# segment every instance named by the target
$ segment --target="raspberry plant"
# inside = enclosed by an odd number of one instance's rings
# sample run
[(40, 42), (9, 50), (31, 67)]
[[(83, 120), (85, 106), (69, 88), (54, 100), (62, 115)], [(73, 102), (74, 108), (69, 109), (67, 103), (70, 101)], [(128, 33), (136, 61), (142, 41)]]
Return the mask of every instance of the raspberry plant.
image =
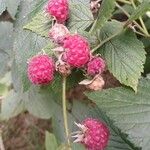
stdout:
[[(82, 150), (86, 149), (91, 150), (121, 150), (125, 149), (130, 150), (148, 150), (150, 146), (149, 142), (150, 118), (149, 96), (150, 84), (150, 78), (148, 74), (150, 71), (150, 57), (149, 53), (150, 45), (150, 21), (149, 17), (150, 5), (150, 0), (49, 0), (29, 0), (25, 1), (21, 0), (5, 0), (0, 2), (0, 14), (7, 10), (11, 17), (11, 22), (0, 21), (0, 62), (1, 66), (0, 71), (0, 77), (4, 77), (6, 73), (5, 80), (0, 81), (0, 86), (4, 86), (7, 90), (4, 90), (2, 99), (0, 119), (7, 120), (23, 112), (27, 111), (36, 117), (44, 119), (51, 119), (53, 129), (52, 133), (46, 132), (45, 137), (45, 146), (46, 150)], [(69, 97), (69, 92), (80, 85), (84, 88), (84, 96), (79, 102), (79, 98)], [(9, 84), (4, 82), (9, 75)], [(115, 84), (117, 79), (119, 83)]]

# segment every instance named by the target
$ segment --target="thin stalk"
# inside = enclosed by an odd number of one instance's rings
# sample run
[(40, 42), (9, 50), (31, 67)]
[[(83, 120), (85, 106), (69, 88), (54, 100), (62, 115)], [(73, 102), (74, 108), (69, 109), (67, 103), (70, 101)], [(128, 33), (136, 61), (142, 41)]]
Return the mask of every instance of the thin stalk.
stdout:
[(142, 18), (141, 16), (139, 19), (144, 30), (147, 35), (149, 35), (148, 31)]
[[(114, 34), (103, 41), (94, 48), (92, 49), (92, 53), (96, 51), (97, 49), (101, 47), (106, 43), (120, 34), (123, 30), (120, 31), (115, 34)], [(144, 37), (149, 37), (144, 34), (137, 31), (135, 31), (135, 33), (140, 35)]]
[[(143, 17), (139, 17), (140, 22), (144, 31), (145, 31), (145, 34), (149, 35), (148, 31), (146, 27), (142, 18)], [(134, 0), (130, 0), (133, 7), (135, 10), (137, 8), (134, 2)]]
[[(133, 22), (142, 33), (144, 33), (145, 37), (149, 37), (149, 36), (146, 32), (145, 34), (145, 30), (135, 21), (133, 21)], [(123, 8), (117, 3), (116, 2), (116, 7), (118, 7), (123, 13), (124, 11), (124, 13), (129, 19), (130, 15), (124, 8)], [(124, 25), (128, 24), (128, 20), (127, 23)]]
[[(99, 43), (93, 50), (92, 48), (92, 54), (94, 52), (99, 48), (112, 39), (118, 35), (124, 30), (122, 29), (121, 31), (117, 32), (111, 36), (101, 42), (100, 41), (100, 45)], [(129, 17), (130, 15), (129, 16), (128, 12), (125, 11), (120, 5), (116, 3), (116, 6), (120, 9)], [(150, 37), (144, 33), (144, 35), (142, 31), (142, 33), (137, 31), (133, 31), (136, 33), (145, 37)], [(140, 25), (136, 22), (133, 23), (140, 29), (143, 30)]]
[(130, 1), (124, 0), (118, 0), (116, 1), (121, 2), (125, 4), (129, 4), (130, 6), (131, 2)]
[[(92, 50), (92, 52), (94, 52), (99, 48), (112, 39), (121, 33), (123, 30), (122, 30), (118, 32), (109, 37), (103, 41)], [(149, 34), (147, 34), (143, 28), (135, 21), (133, 21), (136, 26), (138, 27), (141, 32), (135, 31), (134, 32), (145, 37), (150, 37)], [(117, 7), (124, 12), (124, 14), (128, 17), (130, 17), (130, 14), (117, 3), (116, 2), (116, 7)], [(120, 1), (125, 1), (123, 0), (122, 0)], [(93, 30), (92, 28), (91, 32)], [(125, 24), (126, 26), (126, 23)]]
[(136, 31), (135, 32), (135, 33), (142, 36), (147, 38), (148, 36), (140, 32)]
[[(139, 17), (140, 22), (145, 33), (145, 34), (149, 35), (148, 31), (146, 27), (142, 18), (143, 17)], [(133, 7), (135, 10), (137, 8), (134, 2), (134, 0), (130, 0)]]
[(0, 128), (0, 150), (5, 150), (5, 149), (2, 137), (2, 132)]
[(63, 90), (62, 93), (62, 97), (63, 111), (64, 122), (65, 132), (67, 138), (67, 142), (69, 147), (69, 150), (71, 150), (71, 146), (69, 138), (69, 133), (68, 122), (67, 111), (66, 96), (66, 77), (63, 77), (62, 86)]
[[(93, 24), (89, 32), (90, 33), (92, 33), (94, 29), (97, 22), (97, 19), (96, 19)], [(127, 4), (131, 4), (131, 2), (127, 0), (117, 0), (117, 1)]]
[(123, 7), (122, 7), (116, 2), (116, 7), (120, 9), (129, 19), (130, 15)]
[(134, 9), (136, 9), (136, 4), (135, 6), (134, 0), (130, 0), (131, 3)]

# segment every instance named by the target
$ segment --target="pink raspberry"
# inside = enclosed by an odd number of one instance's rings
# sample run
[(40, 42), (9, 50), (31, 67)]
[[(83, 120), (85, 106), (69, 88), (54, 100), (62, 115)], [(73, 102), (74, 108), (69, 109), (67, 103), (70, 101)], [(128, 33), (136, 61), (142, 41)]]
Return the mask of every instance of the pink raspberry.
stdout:
[(85, 147), (89, 150), (104, 150), (106, 147), (108, 143), (110, 134), (109, 130), (106, 125), (102, 122), (96, 119), (89, 118), (85, 120), (80, 124), (77, 124), (78, 127), (81, 128), (82, 132), (78, 132), (78, 135), (76, 135), (77, 139), (76, 138), (75, 142), (79, 142), (85, 145)]
[(97, 74), (99, 74), (103, 72), (105, 68), (105, 61), (100, 57), (94, 57), (89, 63), (88, 61), (87, 67), (87, 71), (88, 75), (92, 75), (93, 76)]
[(55, 43), (62, 44), (63, 42), (64, 37), (68, 34), (70, 33), (66, 26), (65, 26), (62, 24), (57, 24), (57, 23), (50, 29), (49, 34), (49, 36)]
[(53, 80), (54, 76), (54, 63), (52, 59), (53, 58), (51, 58), (47, 55), (39, 55), (35, 56), (29, 60), (28, 67), (28, 77), (30, 81), (34, 84), (40, 85), (44, 84), (48, 84), (49, 83)]
[(69, 7), (68, 0), (49, 0), (49, 1), (46, 7), (46, 12), (52, 16), (56, 18), (54, 19), (56, 19), (58, 23), (63, 23), (68, 19), (69, 15)]
[(89, 60), (90, 56), (90, 48), (88, 43), (86, 39), (85, 39), (79, 35), (70, 35), (66, 37), (64, 41), (64, 45), (63, 46), (66, 50), (64, 57), (66, 60), (66, 61), (70, 66), (79, 68), (84, 66)]

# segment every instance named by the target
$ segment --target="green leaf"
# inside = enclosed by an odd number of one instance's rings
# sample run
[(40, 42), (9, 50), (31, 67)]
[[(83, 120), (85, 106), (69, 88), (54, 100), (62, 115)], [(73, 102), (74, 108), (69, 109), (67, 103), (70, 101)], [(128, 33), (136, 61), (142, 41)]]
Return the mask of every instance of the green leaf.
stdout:
[(20, 3), (20, 0), (0, 0), (0, 16), (3, 12), (4, 11), (5, 11), (7, 7), (7, 10), (12, 17), (14, 19), (17, 12), (18, 7)]
[(0, 67), (1, 65), (0, 70), (0, 77), (1, 77), (7, 72), (8, 68), (8, 61), (10, 60), (9, 57), (10, 56), (12, 56), (13, 39), (13, 24), (9, 22), (0, 22)]
[[(131, 87), (136, 91), (137, 89), (138, 81), (141, 76), (141, 72), (143, 72), (143, 65), (145, 62), (146, 57), (145, 56), (146, 52), (144, 51), (144, 47), (142, 42), (138, 40), (134, 33), (128, 30), (123, 32), (119, 35), (114, 38), (113, 38), (107, 42), (99, 49), (98, 50), (106, 60), (108, 68), (110, 71), (121, 83)], [(116, 31), (121, 30), (122, 28), (122, 24), (118, 22), (114, 21), (110, 22), (108, 22), (102, 29), (100, 33), (100, 35), (101, 41), (105, 40), (116, 33)]]
[(29, 23), (37, 14), (38, 13), (42, 10), (43, 10), (43, 8), (45, 4), (48, 1), (46, 0), (30, 0), (26, 1), (21, 1), (19, 9), (19, 12), (17, 14), (16, 18), (17, 18), (15, 22), (14, 21), (14, 26), (16, 31), (21, 30), (25, 24)]
[(4, 96), (7, 95), (8, 91), (8, 87), (4, 84), (0, 83), (0, 96)]
[(89, 1), (90, 0), (71, 0), (68, 2), (76, 4), (80, 3), (84, 4), (88, 7), (90, 8)]
[(0, 77), (3, 77), (8, 70), (8, 66), (9, 56), (6, 54), (8, 53), (6, 53), (2, 50), (0, 48), (0, 67), (1, 65), (0, 70)]
[(29, 91), (22, 94), (22, 90), (20, 88), (20, 92), (18, 89), (18, 93), (13, 92), (15, 91), (9, 93), (8, 97), (2, 101), (2, 118), (4, 119), (8, 119), (17, 115), (23, 111), (21, 110), (27, 110), (33, 115), (39, 118), (46, 119), (47, 119), (51, 118), (57, 109), (56, 110), (57, 104), (57, 97), (54, 97), (54, 92), (47, 87), (43, 86), (44, 87), (33, 86), (31, 87), (30, 87)]
[(53, 95), (52, 91), (50, 91), (45, 87), (36, 87), (32, 86), (28, 92), (26, 98), (26, 109), (33, 115), (40, 118), (47, 119), (51, 118), (56, 109), (56, 105), (54, 101), (56, 99), (53, 96)]
[(45, 144), (46, 150), (56, 150), (58, 146), (57, 143), (55, 136), (47, 131), (46, 130), (46, 135)]
[(11, 86), (12, 82), (11, 72), (9, 70), (9, 73), (8, 71), (2, 79), (0, 79), (0, 83), (3, 84), (4, 84), (8, 87)]
[[(70, 16), (68, 22), (68, 28), (72, 31), (80, 30), (84, 30), (90, 26), (93, 21), (94, 21), (93, 16), (88, 6), (84, 3), (80, 2), (76, 3), (77, 2), (72, 2), (70, 5)], [(41, 11), (33, 18), (31, 22), (24, 26), (24, 29), (26, 29), (36, 33), (37, 34), (44, 37), (48, 37), (48, 33), (50, 28), (51, 28), (52, 24), (52, 17), (51, 19), (47, 17), (46, 16), (44, 12), (45, 11)]]
[(127, 22), (129, 22), (137, 19), (142, 16), (148, 11), (150, 10), (150, 1), (145, 1), (141, 3), (133, 12)]
[(54, 55), (54, 51), (52, 50), (57, 46), (51, 41), (49, 41), (49, 42), (42, 50), (47, 54), (51, 56)]
[(0, 49), (4, 50), (9, 54), (11, 53), (9, 53), (12, 48), (13, 40), (13, 24), (9, 22), (0, 22)]
[(150, 74), (149, 75), (148, 73), (147, 78), (150, 79)]
[(33, 5), (35, 6), (31, 8), (33, 9), (29, 9), (30, 13), (27, 15), (30, 16), (32, 18), (36, 16), (40, 11), (44, 10), (44, 7), (48, 1), (46, 0), (39, 0), (33, 1), (35, 0), (29, 0), (31, 1), (29, 5)]
[(139, 85), (137, 94), (135, 94), (132, 90), (125, 88), (117, 88), (105, 90), (101, 92), (94, 92), (87, 94), (88, 97), (96, 103), (98, 107), (105, 111), (108, 116), (112, 119), (113, 119), (115, 123), (121, 130), (129, 135), (129, 139), (134, 142), (137, 146), (142, 147), (142, 150), (148, 150), (150, 146), (150, 142), (149, 144), (150, 138), (149, 134), (150, 128), (150, 104), (149, 99), (150, 93), (149, 95), (150, 87), (150, 80), (148, 79), (142, 79)]
[(47, 14), (44, 13), (44, 11), (39, 12), (34, 18), (33, 18), (31, 22), (24, 26), (23, 28), (31, 31), (36, 33), (37, 34), (44, 37), (48, 37), (48, 35), (49, 31), (52, 26), (52, 19), (51, 19), (45, 15)]
[[(72, 146), (72, 150), (85, 150), (84, 146), (80, 144), (76, 143), (77, 144), (73, 143)], [(66, 145), (62, 145), (56, 150), (68, 150), (70, 148)]]
[[(125, 150), (123, 149), (130, 150), (140, 150), (132, 144), (127, 138), (127, 136), (123, 133), (116, 127), (114, 125), (112, 121), (107, 117), (105, 113), (100, 110), (100, 109), (96, 107), (90, 106), (90, 104), (85, 104), (81, 102), (74, 100), (72, 111), (72, 114), (75, 119), (77, 120), (74, 120), (78, 123), (82, 122), (84, 119), (89, 118), (95, 118), (100, 120), (104, 122), (108, 125), (109, 128), (111, 133), (110, 136), (111, 136), (109, 142), (108, 147), (107, 145), (107, 150)], [(72, 132), (77, 131), (78, 131), (78, 128), (75, 126), (74, 125)]]
[(21, 1), (21, 4), (19, 13), (17, 15), (17, 19), (15, 23), (15, 28), (16, 36), (15, 34), (16, 39), (15, 40), (14, 45), (15, 61), (18, 73), (20, 77), (21, 83), (23, 86), (23, 90), (26, 91), (30, 88), (30, 82), (27, 77), (27, 65), (28, 59), (29, 59), (40, 52), (45, 45), (47, 45), (48, 40), (47, 40), (44, 38), (42, 38), (31, 32), (27, 31), (25, 31), (22, 29), (24, 24), (25, 24), (30, 21), (31, 17), (35, 15), (34, 13), (36, 13), (41, 10), (41, 7), (45, 4), (45, 0), (44, 1), (38, 0), (35, 1), (33, 0), (28, 1)]
[(149, 68), (150, 64), (150, 56), (147, 56), (145, 65), (144, 66), (144, 74), (146, 74), (150, 73), (150, 66)]
[[(66, 136), (64, 128), (63, 112), (62, 107), (61, 105), (57, 105), (57, 110), (52, 118), (52, 123), (53, 131), (59, 143), (59, 144), (67, 142), (66, 141)], [(73, 131), (74, 123), (74, 117), (72, 116), (68, 113), (68, 125), (71, 133)]]
[(59, 146), (57, 150), (68, 150), (69, 149), (68, 145), (63, 144)]
[(15, 59), (12, 63), (11, 70), (11, 74), (13, 87), (15, 91), (19, 92), (22, 91), (23, 87), (20, 73), (18, 69), (18, 67), (15, 61)]
[[(110, 129), (111, 135), (109, 144), (107, 148), (107, 150), (125, 150), (123, 149), (130, 150), (139, 150), (138, 148), (134, 147), (134, 146), (128, 139), (127, 141), (127, 136), (120, 131), (119, 129), (114, 126), (112, 121), (106, 116), (106, 114), (96, 107), (90, 106), (90, 104), (86, 104), (78, 101), (77, 100), (73, 100), (72, 109), (70, 109), (70, 112), (72, 113), (68, 113), (68, 119), (70, 132), (74, 132), (79, 130), (75, 124), (73, 123), (75, 122), (80, 123), (85, 119), (89, 117), (92, 118), (96, 118), (105, 122), (106, 122)], [(62, 128), (63, 124), (62, 108), (59, 108), (57, 112), (55, 114), (52, 121), (53, 123), (53, 130), (56, 136), (60, 143), (65, 142), (66, 138), (64, 130), (64, 128)], [(76, 146), (79, 148), (81, 146), (77, 144), (78, 145), (73, 145), (73, 147)], [(62, 150), (62, 147), (59, 149)], [(74, 140), (73, 138), (72, 140)]]
[(3, 98), (7, 96), (9, 92), (10, 88), (10, 87), (12, 83), (11, 73), (9, 72), (7, 73), (6, 73), (4, 77), (0, 80), (0, 94), (1, 98)]
[(27, 76), (27, 63), (29, 59), (35, 55), (37, 55), (42, 49), (46, 44), (47, 42), (43, 39), (34, 34), (27, 32), (20, 32), (17, 36), (14, 44), (15, 56), (15, 58), (18, 70), (20, 74), (22, 82), (24, 89), (24, 91), (26, 91), (28, 90), (30, 86), (30, 82)]
[(96, 47), (99, 43), (99, 41), (96, 35), (93, 34), (92, 36), (89, 32), (85, 31), (81, 31), (80, 34), (81, 35), (86, 38), (86, 41), (87, 39), (91, 48), (92, 49)]
[[(58, 73), (56, 73), (55, 76), (55, 78), (53, 82), (51, 82), (53, 83), (49, 85), (49, 90), (52, 90), (53, 91), (53, 95), (55, 95), (55, 98), (56, 96), (59, 101), (62, 95), (62, 76)], [(67, 78), (67, 83), (66, 87), (68, 92), (71, 88), (72, 89), (78, 85), (79, 81), (82, 81), (83, 79), (83, 73), (81, 71), (73, 70), (72, 71), (72, 75)]]
[(0, 8), (0, 16), (3, 12), (4, 10), (5, 12), (6, 7), (5, 0), (0, 0), (0, 5), (1, 3)]
[(86, 5), (86, 4), (79, 1), (78, 3), (71, 3), (70, 6), (70, 16), (68, 21), (67, 26), (69, 29), (69, 30), (74, 31), (84, 31), (86, 29), (93, 23), (94, 19), (91, 10), (90, 12), (90, 8), (87, 6)]
[(96, 30), (101, 28), (112, 15), (113, 10), (114, 12), (115, 6), (115, 0), (103, 0), (99, 11), (97, 19), (95, 21), (91, 30), (91, 33), (96, 31)]
[(7, 120), (13, 117), (17, 116), (17, 115), (25, 110), (24, 107), (24, 101), (22, 99), (22, 94), (20, 93), (15, 93), (14, 91), (10, 91), (10, 92), (7, 97), (2, 100), (1, 113), (1, 117), (3, 120)]
[(72, 150), (85, 150), (85, 147), (83, 145), (76, 143), (77, 144), (72, 144)]

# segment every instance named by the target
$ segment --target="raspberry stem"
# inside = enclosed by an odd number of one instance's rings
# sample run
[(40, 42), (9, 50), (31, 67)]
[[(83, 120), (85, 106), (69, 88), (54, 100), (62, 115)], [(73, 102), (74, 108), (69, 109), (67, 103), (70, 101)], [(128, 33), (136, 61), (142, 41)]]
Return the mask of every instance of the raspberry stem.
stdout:
[(0, 150), (5, 150), (3, 141), (2, 136), (2, 132), (0, 128)]
[(63, 76), (62, 87), (63, 89), (62, 94), (62, 98), (63, 110), (64, 124), (65, 131), (68, 145), (69, 146), (68, 150), (71, 150), (71, 146), (69, 138), (69, 134), (68, 121), (67, 112), (66, 97), (66, 78), (67, 77)]
[[(144, 31), (146, 35), (149, 35), (148, 31), (142, 18), (143, 17), (139, 17), (139, 22), (140, 20), (141, 26), (142, 26)], [(130, 0), (131, 3), (134, 9), (136, 9), (137, 8), (135, 3), (134, 0)]]
[(117, 1), (125, 4), (129, 4), (130, 6), (131, 2), (127, 0), (117, 0)]

